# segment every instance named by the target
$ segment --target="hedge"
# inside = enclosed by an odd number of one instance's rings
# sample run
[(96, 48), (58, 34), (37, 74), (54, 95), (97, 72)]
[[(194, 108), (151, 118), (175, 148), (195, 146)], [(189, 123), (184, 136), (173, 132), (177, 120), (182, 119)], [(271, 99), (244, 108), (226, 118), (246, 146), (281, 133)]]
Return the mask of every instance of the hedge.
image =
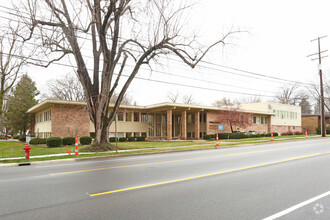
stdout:
[(90, 145), (92, 142), (92, 138), (88, 136), (82, 136), (84, 137), (80, 137), (80, 144), (83, 145)]
[(24, 136), (19, 136), (19, 141), (24, 142), (26, 142), (26, 137)]
[(46, 142), (48, 148), (49, 147), (60, 147), (62, 144), (62, 139), (59, 137), (51, 137), (49, 138), (48, 138)]
[(19, 135), (15, 135), (14, 134), (13, 139), (19, 139), (20, 136)]
[(75, 143), (75, 137), (64, 137), (63, 140), (63, 145), (74, 145)]
[[(321, 134), (321, 128), (319, 127), (317, 128), (316, 129), (317, 134)], [(330, 134), (330, 127), (326, 127), (326, 133), (329, 134)]]
[(126, 142), (127, 140), (127, 138), (125, 137), (120, 137), (119, 140), (119, 142)]
[[(109, 140), (111, 142), (116, 142), (116, 138), (114, 137), (110, 137)], [(117, 140), (118, 142), (118, 137)]]
[(30, 140), (29, 144), (37, 145), (40, 144), (46, 144), (47, 143), (47, 139), (45, 138), (35, 138), (31, 140)]
[(135, 137), (129, 137), (126, 139), (130, 142), (134, 142), (135, 141)]
[(136, 140), (139, 141), (145, 141), (146, 138), (141, 136), (142, 137), (137, 137)]
[[(219, 139), (235, 139), (252, 138), (265, 137), (269, 137), (272, 135), (270, 134), (253, 134), (235, 133), (219, 133), (218, 136)], [(216, 138), (216, 134), (210, 135), (209, 133), (208, 135), (204, 135), (203, 138), (205, 140), (209, 140), (214, 139)], [(278, 136), (278, 133), (273, 133), (273, 137)]]

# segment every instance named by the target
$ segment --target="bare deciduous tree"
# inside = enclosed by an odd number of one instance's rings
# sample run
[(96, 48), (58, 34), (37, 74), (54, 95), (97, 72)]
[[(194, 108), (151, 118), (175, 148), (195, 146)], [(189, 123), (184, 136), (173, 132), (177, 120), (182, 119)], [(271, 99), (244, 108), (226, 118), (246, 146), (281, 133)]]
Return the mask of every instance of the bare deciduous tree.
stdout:
[(191, 95), (184, 95), (182, 99), (183, 103), (186, 104), (193, 104), (193, 96)]
[(24, 44), (18, 40), (18, 36), (19, 26), (13, 28), (9, 25), (6, 29), (0, 36), (0, 116), (4, 115), (3, 114), (3, 108), (6, 95), (9, 91), (14, 85), (17, 79), (22, 68), (26, 63), (27, 59), (32, 53), (24, 54), (23, 49)]
[(172, 92), (169, 92), (167, 93), (167, 97), (171, 102), (176, 103), (178, 101), (179, 93), (177, 90), (176, 93)]
[(294, 104), (295, 100), (295, 93), (299, 86), (298, 84), (289, 85), (285, 84), (287, 85), (282, 86), (279, 91), (276, 95), (276, 100), (281, 103), (284, 104)]
[[(84, 91), (81, 84), (76, 76), (77, 75), (67, 74), (64, 78), (58, 79), (53, 80), (48, 82), (48, 88), (49, 94), (43, 94), (43, 98), (48, 99), (64, 100), (81, 101), (85, 101), (85, 98)], [(122, 104), (127, 105), (132, 105), (133, 101), (132, 97), (126, 94), (122, 100)], [(115, 94), (110, 98), (110, 103), (114, 104), (116, 101), (118, 96), (119, 95)]]
[(232, 106), (235, 104), (228, 98), (223, 98), (220, 100), (218, 100), (213, 103), (213, 106), (220, 107), (227, 107)]
[[(230, 31), (209, 46), (203, 48), (196, 40), (196, 35), (189, 36), (187, 26), (183, 21), (190, 6), (187, 1), (161, 0), (140, 1), (122, 0), (103, 1), (99, 0), (47, 0), (43, 1), (35, 0), (26, 0), (20, 3), (30, 15), (30, 20), (23, 19), (30, 33), (24, 40), (29, 40), (34, 36), (38, 36), (45, 53), (48, 57), (55, 56), (45, 66), (61, 59), (67, 55), (71, 55), (74, 59), (80, 81), (83, 87), (86, 98), (87, 106), (90, 118), (94, 125), (95, 131), (95, 146), (108, 143), (108, 133), (110, 124), (114, 121), (114, 114), (109, 114), (109, 106), (110, 98), (118, 91), (118, 96), (112, 113), (117, 113), (126, 91), (139, 71), (142, 65), (148, 65), (151, 69), (154, 62), (161, 62), (161, 58), (172, 54), (176, 56), (193, 69), (215, 45), (224, 45), (227, 37), (238, 31)], [(89, 47), (93, 58), (85, 58), (82, 50), (82, 46)], [(20, 18), (25, 18), (21, 14), (22, 8), (18, 8), (17, 12)], [(92, 68), (87, 68), (88, 60), (92, 60)]]
[(251, 125), (252, 123), (252, 119), (251, 121), (252, 115), (251, 113), (242, 112), (238, 107), (229, 107), (229, 109), (227, 110), (220, 110), (219, 113), (220, 113), (216, 119), (222, 123), (228, 124), (233, 134), (234, 130), (235, 127), (235, 130), (241, 128), (245, 128)]
[(53, 80), (48, 82), (48, 89), (50, 94), (45, 97), (52, 99), (67, 100), (80, 101), (84, 101), (85, 97), (83, 89), (81, 85), (81, 84), (76, 76), (71, 74), (67, 74), (64, 78), (58, 79)]
[(256, 103), (261, 102), (262, 100), (260, 96), (250, 96), (246, 97), (243, 97), (240, 102), (243, 104)]
[[(312, 86), (308, 87), (306, 87), (308, 91), (311, 96), (313, 101), (315, 101), (314, 110), (314, 114), (320, 114), (320, 105), (321, 101), (320, 88), (318, 84), (316, 83), (311, 83)], [(324, 79), (324, 98), (325, 110), (326, 112), (330, 112), (330, 83), (325, 74)]]

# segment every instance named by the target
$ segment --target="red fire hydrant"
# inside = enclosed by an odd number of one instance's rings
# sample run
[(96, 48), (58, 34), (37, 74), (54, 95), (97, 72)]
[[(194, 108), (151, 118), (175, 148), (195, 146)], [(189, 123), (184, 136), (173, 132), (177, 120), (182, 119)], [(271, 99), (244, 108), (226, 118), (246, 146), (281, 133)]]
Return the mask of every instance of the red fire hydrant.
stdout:
[(28, 144), (27, 143), (23, 149), (25, 150), (25, 158), (28, 159), (29, 159), (29, 152), (31, 148), (31, 146), (30, 148)]

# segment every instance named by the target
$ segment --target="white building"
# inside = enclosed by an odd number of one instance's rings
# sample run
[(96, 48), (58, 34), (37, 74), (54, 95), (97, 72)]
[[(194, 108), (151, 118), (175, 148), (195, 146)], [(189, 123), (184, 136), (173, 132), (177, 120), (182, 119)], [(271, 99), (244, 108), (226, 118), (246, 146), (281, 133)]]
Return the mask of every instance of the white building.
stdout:
[[(301, 106), (300, 106), (285, 104), (270, 102), (259, 102), (261, 103), (241, 104), (240, 107), (241, 109), (246, 110), (257, 110), (263, 112), (267, 112), (276, 114), (272, 116), (271, 117), (271, 126), (273, 127), (270, 129), (279, 133), (288, 132), (302, 132), (301, 121)], [(261, 121), (261, 120), (257, 118), (257, 124), (262, 122)]]

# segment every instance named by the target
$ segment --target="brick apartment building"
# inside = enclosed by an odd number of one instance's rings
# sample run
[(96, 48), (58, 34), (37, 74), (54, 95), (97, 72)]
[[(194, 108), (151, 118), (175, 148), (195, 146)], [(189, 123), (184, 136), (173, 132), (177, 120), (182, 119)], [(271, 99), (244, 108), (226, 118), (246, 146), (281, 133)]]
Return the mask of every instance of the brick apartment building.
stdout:
[[(162, 139), (166, 140), (179, 139), (183, 140), (190, 139), (200, 139), (206, 134), (213, 134), (219, 132), (232, 132), (228, 123), (222, 116), (227, 109), (215, 107), (172, 103), (161, 103), (159, 104), (144, 106), (128, 106), (122, 105), (119, 110), (118, 115), (117, 131), (119, 137), (143, 136), (149, 139)], [(93, 136), (94, 131), (94, 127), (88, 116), (86, 103), (75, 101), (47, 100), (34, 106), (28, 110), (31, 118), (30, 129), (31, 134), (41, 138), (54, 137), (79, 136)], [(255, 103), (241, 106), (238, 111), (242, 117), (245, 116), (249, 117), (249, 122), (248, 126), (233, 126), (233, 130), (243, 132), (254, 131), (257, 133), (263, 133), (291, 131), (301, 131), (301, 113), (300, 106), (293, 106), (274, 103)], [(109, 132), (109, 136), (114, 136), (115, 128), (115, 122), (110, 127)], [(222, 125), (223, 130), (219, 130), (219, 125)], [(108, 106), (111, 112), (112, 106)]]

